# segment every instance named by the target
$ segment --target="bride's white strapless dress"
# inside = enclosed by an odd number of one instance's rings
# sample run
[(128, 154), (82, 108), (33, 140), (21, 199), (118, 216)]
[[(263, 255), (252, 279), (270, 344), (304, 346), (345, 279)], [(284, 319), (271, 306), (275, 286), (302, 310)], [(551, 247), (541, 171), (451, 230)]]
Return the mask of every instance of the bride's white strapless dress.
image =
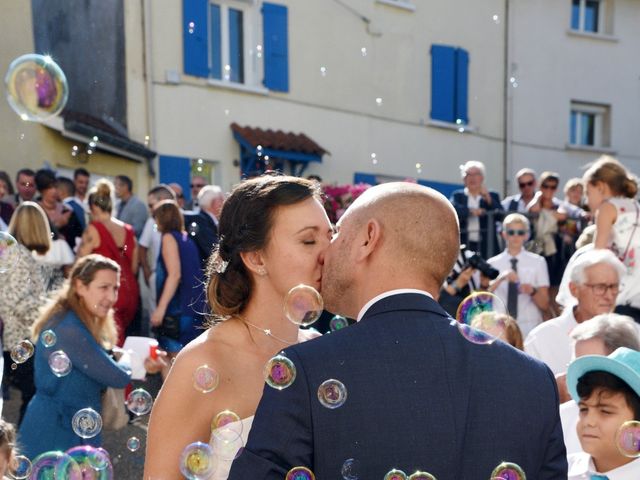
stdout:
[[(230, 469), (238, 449), (245, 446), (254, 417), (255, 416), (251, 416), (236, 422), (232, 422), (224, 426), (213, 431), (209, 442), (213, 449), (215, 468), (209, 480), (227, 480), (229, 475)], [(234, 435), (239, 435), (240, 438), (234, 438)], [(236, 432), (230, 434), (228, 432)]]

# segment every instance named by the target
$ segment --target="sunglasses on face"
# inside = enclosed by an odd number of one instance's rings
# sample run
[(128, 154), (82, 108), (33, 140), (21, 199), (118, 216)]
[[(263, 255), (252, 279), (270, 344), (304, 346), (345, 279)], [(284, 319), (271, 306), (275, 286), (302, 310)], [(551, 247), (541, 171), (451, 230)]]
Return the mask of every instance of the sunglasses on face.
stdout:
[(534, 185), (535, 181), (533, 180), (526, 182), (519, 182), (519, 187), (521, 188), (530, 187)]
[(517, 229), (508, 229), (507, 228), (506, 233), (508, 236), (523, 236), (528, 233), (527, 230)]
[(556, 190), (557, 188), (557, 184), (553, 184), (551, 185), (547, 184), (543, 184), (541, 187), (542, 189), (549, 190)]

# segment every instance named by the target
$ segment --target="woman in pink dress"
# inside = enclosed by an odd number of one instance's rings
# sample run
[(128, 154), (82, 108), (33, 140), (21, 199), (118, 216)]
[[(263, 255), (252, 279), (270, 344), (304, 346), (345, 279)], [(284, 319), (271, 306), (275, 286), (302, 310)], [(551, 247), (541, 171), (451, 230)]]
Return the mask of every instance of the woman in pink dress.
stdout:
[(139, 304), (139, 288), (136, 278), (138, 266), (137, 244), (133, 228), (112, 216), (114, 186), (109, 181), (101, 178), (91, 190), (88, 199), (92, 220), (83, 234), (81, 244), (78, 250), (78, 257), (93, 253), (98, 253), (117, 262), (121, 268), (120, 285), (118, 292), (118, 298), (114, 306), (115, 312), (115, 319), (118, 331), (118, 346), (123, 346), (126, 328), (134, 318)]

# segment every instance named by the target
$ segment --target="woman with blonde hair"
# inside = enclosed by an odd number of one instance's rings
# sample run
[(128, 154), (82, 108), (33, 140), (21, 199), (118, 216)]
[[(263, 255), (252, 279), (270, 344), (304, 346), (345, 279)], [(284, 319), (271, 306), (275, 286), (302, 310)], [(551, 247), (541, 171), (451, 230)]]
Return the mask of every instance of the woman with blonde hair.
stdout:
[(83, 234), (81, 243), (78, 249), (78, 258), (94, 252), (100, 254), (115, 261), (120, 267), (120, 288), (118, 298), (114, 308), (118, 337), (117, 346), (123, 346), (126, 329), (134, 318), (139, 304), (139, 288), (136, 277), (138, 268), (138, 249), (133, 228), (112, 216), (114, 186), (108, 179), (100, 179), (90, 191), (88, 200), (92, 220)]
[(50, 292), (60, 288), (68, 271), (76, 259), (66, 241), (59, 239), (52, 240), (51, 232), (46, 214), (39, 204), (27, 200), (18, 206), (12, 218), (10, 225), (10, 233), (23, 245), (32, 251), (32, 255), (39, 264), (42, 270), (42, 275), (46, 280), (46, 291)]
[[(33, 327), (33, 341), (36, 346), (35, 353), (36, 394), (31, 401), (19, 430), (19, 437), (25, 456), (32, 458), (46, 451), (57, 450), (64, 451), (79, 444), (101, 445), (101, 434), (88, 439), (80, 438), (72, 429), (72, 417), (81, 409), (90, 408), (99, 414), (101, 410), (101, 393), (107, 387), (124, 388), (130, 381), (129, 357), (124, 353), (116, 363), (108, 351), (116, 345), (117, 333), (112, 310), (118, 294), (120, 269), (116, 262), (101, 255), (92, 254), (79, 259), (72, 269), (69, 282), (59, 293), (56, 299), (43, 313)], [(146, 361), (147, 369), (153, 371), (157, 365), (151, 361)]]
[(640, 267), (636, 262), (640, 254), (640, 204), (636, 199), (638, 192), (637, 179), (617, 160), (610, 156), (601, 156), (594, 164), (589, 167), (583, 176), (583, 181), (586, 187), (588, 206), (595, 216), (596, 229), (594, 239), (594, 248), (610, 248), (624, 264), (627, 269), (626, 275), (621, 279), (620, 292), (617, 298), (616, 313), (632, 316), (636, 322), (640, 322)]

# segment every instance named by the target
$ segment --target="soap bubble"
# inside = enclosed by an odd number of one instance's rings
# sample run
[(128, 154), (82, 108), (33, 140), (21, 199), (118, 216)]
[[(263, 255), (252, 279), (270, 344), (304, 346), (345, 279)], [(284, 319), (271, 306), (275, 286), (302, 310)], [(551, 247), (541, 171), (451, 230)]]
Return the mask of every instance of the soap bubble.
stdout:
[(72, 368), (72, 362), (64, 351), (58, 350), (50, 354), (48, 361), (51, 371), (58, 377), (62, 377), (67, 375), (71, 372)]
[(281, 390), (290, 386), (294, 381), (296, 377), (296, 368), (292, 361), (283, 355), (276, 355), (268, 361), (264, 368), (264, 377), (267, 384), (276, 389)]
[(323, 299), (316, 289), (307, 285), (301, 284), (292, 288), (287, 294), (284, 301), (284, 312), (286, 316), (292, 323), (305, 327), (311, 325), (321, 316), (324, 306)]
[(341, 475), (344, 480), (360, 480), (360, 463), (357, 459), (350, 458), (345, 461), (341, 469)]
[(320, 69), (321, 76), (325, 77), (327, 74), (327, 68), (325, 66), (321, 66)]
[(28, 340), (24, 340), (15, 345), (11, 350), (10, 355), (12, 360), (17, 364), (21, 364), (25, 362), (33, 355), (34, 351), (34, 347), (32, 343)]
[(33, 460), (30, 479), (45, 480), (61, 478), (72, 480), (82, 480), (82, 472), (80, 467), (74, 459), (65, 453), (58, 451), (48, 451), (39, 455)]
[(36, 121), (45, 120), (60, 113), (66, 105), (68, 97), (68, 84), (64, 73), (49, 55), (28, 54), (17, 58), (11, 63), (5, 77), (5, 82), (7, 93), (7, 99), (11, 107), (23, 120)]
[(19, 245), (16, 239), (7, 232), (0, 232), (0, 274), (6, 273), (14, 268), (19, 258)]
[(348, 326), (349, 326), (349, 324), (348, 320), (344, 317), (339, 315), (335, 315), (329, 322), (330, 330), (332, 332), (339, 330)]
[(140, 447), (141, 442), (140, 441), (138, 437), (133, 436), (128, 439), (126, 444), (129, 451), (133, 452), (137, 451)]
[(196, 442), (187, 446), (182, 452), (180, 460), (180, 470), (185, 477), (190, 480), (203, 480), (209, 478), (213, 472), (214, 467), (212, 446), (201, 442)]
[(384, 100), (380, 97), (376, 97), (375, 102), (378, 107), (382, 105), (383, 101)]
[(627, 457), (635, 458), (640, 456), (640, 421), (631, 420), (623, 423), (616, 434), (616, 445), (621, 454)]
[(335, 379), (330, 379), (323, 382), (318, 389), (317, 394), (319, 400), (322, 405), (327, 408), (332, 409), (338, 408), (344, 404), (347, 398), (347, 390), (343, 383)]
[(503, 462), (494, 469), (491, 475), (491, 480), (526, 480), (526, 476), (524, 472), (521, 467), (514, 463), (507, 462)]
[(461, 334), (468, 340), (473, 343), (480, 344), (490, 344), (503, 334), (505, 325), (504, 326), (503, 316), (507, 315), (505, 306), (501, 299), (492, 293), (486, 292), (474, 292), (463, 300), (460, 304), (457, 311), (458, 327)]
[(48, 329), (41, 333), (40, 338), (42, 344), (47, 348), (52, 347), (57, 343), (57, 337), (56, 333), (52, 330)]
[(396, 469), (392, 469), (385, 475), (384, 480), (407, 480), (407, 475), (403, 471)]
[(408, 477), (408, 480), (436, 480), (436, 477), (432, 475), (429, 473), (421, 471), (416, 471)]
[(126, 405), (128, 410), (132, 413), (139, 416), (148, 414), (151, 411), (153, 403), (153, 399), (151, 395), (146, 390), (139, 388), (129, 393), (126, 400)]
[[(76, 462), (82, 473), (79, 479), (109, 480), (113, 478), (113, 469), (110, 457), (106, 450), (88, 445), (76, 446), (64, 452)], [(67, 476), (58, 477), (62, 479), (73, 478)]]
[(309, 469), (300, 465), (289, 470), (285, 476), (285, 480), (315, 480), (315, 476), (313, 472)]
[(102, 419), (99, 413), (90, 408), (84, 408), (75, 413), (72, 419), (72, 427), (74, 432), (79, 436), (86, 439), (94, 437), (99, 434), (102, 429)]
[(22, 455), (15, 456), (14, 467), (11, 472), (11, 475), (14, 479), (19, 480), (27, 479), (30, 475), (32, 470), (32, 463), (27, 457)]
[(241, 433), (241, 429), (237, 428), (236, 424), (230, 424), (228, 425), (217, 429), (212, 432), (212, 447), (216, 457), (227, 460), (234, 460), (240, 451), (244, 445)]
[(209, 393), (215, 390), (219, 383), (219, 375), (214, 369), (205, 364), (198, 367), (195, 371), (193, 377), (193, 384), (195, 389), (203, 393)]
[(508, 313), (504, 303), (499, 297), (492, 293), (483, 291), (474, 292), (462, 300), (457, 310), (456, 316), (457, 320), (470, 326), (476, 316), (484, 312), (492, 312), (504, 314)]
[[(234, 412), (230, 410), (225, 410), (220, 412), (216, 415), (212, 421), (211, 426), (212, 431), (220, 428), (225, 427), (232, 423), (239, 422), (240, 425), (242, 425), (239, 415)], [(240, 426), (240, 434), (242, 431), (242, 426)]]

